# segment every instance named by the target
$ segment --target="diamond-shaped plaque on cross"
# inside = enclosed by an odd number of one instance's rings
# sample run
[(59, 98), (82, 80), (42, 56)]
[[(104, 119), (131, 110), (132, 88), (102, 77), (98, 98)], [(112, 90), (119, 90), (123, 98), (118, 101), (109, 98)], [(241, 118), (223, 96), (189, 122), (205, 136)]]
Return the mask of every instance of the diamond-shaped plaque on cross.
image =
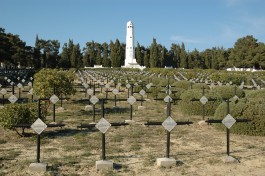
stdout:
[(31, 127), (37, 134), (41, 134), (47, 127), (47, 126), (39, 117), (31, 126)]
[(11, 95), (8, 99), (11, 103), (15, 103), (18, 99), (15, 95)]
[(58, 102), (59, 98), (55, 95), (54, 95), (50, 97), (50, 101), (54, 104), (56, 104)]
[(7, 93), (7, 90), (3, 88), (2, 88), (0, 92), (3, 96), (4, 95)]
[(114, 95), (117, 95), (119, 93), (118, 89), (114, 88), (116, 89), (112, 89), (114, 90), (112, 91)]
[(129, 104), (133, 105), (136, 101), (135, 97), (131, 96), (126, 100), (130, 103)]
[(110, 87), (109, 83), (108, 85), (107, 83), (105, 86), (106, 89), (109, 89)]
[(200, 100), (201, 103), (205, 105), (208, 101), (207, 97), (203, 96), (202, 96)]
[(22, 88), (24, 86), (20, 83), (18, 83), (17, 86), (18, 88)]
[(166, 130), (170, 132), (177, 124), (170, 116), (162, 123), (162, 125)]
[(102, 118), (101, 118), (99, 122), (94, 126), (102, 132), (102, 133), (106, 133), (106, 132), (111, 126), (111, 125), (106, 119)]
[(147, 84), (146, 87), (148, 89), (152, 88), (151, 87), (151, 84)]
[(168, 94), (164, 99), (165, 102), (167, 103), (172, 101), (172, 99)]
[(222, 122), (229, 130), (232, 126), (236, 121), (230, 114), (229, 114), (225, 115), (227, 116), (222, 120)]
[(128, 89), (132, 86), (129, 84), (130, 83), (126, 84), (126, 88)]
[(144, 96), (146, 92), (142, 89), (139, 93), (140, 95)]
[(90, 102), (95, 105), (99, 100), (96, 96), (92, 96), (90, 99)]

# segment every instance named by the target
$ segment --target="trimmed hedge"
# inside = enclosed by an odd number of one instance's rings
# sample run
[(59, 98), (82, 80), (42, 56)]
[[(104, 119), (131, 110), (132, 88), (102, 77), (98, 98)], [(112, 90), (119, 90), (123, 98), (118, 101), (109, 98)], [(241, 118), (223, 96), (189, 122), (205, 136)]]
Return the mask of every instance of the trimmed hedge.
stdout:
[[(181, 94), (180, 98), (182, 99), (180, 102), (180, 109), (182, 112), (183, 113), (187, 115), (202, 115), (202, 103), (199, 101), (191, 101), (194, 99), (200, 99), (202, 96), (202, 90), (198, 89), (190, 89)], [(209, 90), (205, 90), (205, 96), (209, 99), (216, 99), (216, 101), (208, 101), (205, 105), (205, 116), (214, 115), (215, 111), (215, 110), (219, 105), (221, 103), (221, 99), (222, 98), (218, 97), (218, 94), (214, 94), (210, 91)]]
[[(239, 134), (248, 135), (257, 135), (264, 136), (265, 134), (265, 100), (265, 90), (254, 90), (256, 91), (251, 91), (244, 99), (237, 101), (239, 102), (232, 101), (230, 104), (230, 114), (235, 118), (247, 118), (251, 120), (251, 122), (245, 123), (235, 123), (231, 128), (231, 132)], [(217, 119), (222, 119), (227, 115), (226, 110), (227, 106), (226, 103), (222, 103), (216, 110), (214, 118)], [(217, 125), (219, 129), (220, 128), (224, 129), (226, 128), (222, 125)]]
[[(6, 129), (12, 129), (13, 124), (14, 125), (21, 124), (32, 124), (37, 118), (38, 109), (37, 108), (37, 104), (35, 103), (30, 103), (28, 104), (11, 104), (5, 105), (5, 107), (4, 108), (0, 110), (0, 126), (1, 126)], [(41, 119), (44, 120), (45, 120), (45, 116), (42, 116)]]
[[(234, 91), (235, 91), (235, 87), (233, 86), (229, 86), (223, 85), (225, 86), (215, 86), (213, 89), (213, 93), (216, 94), (220, 94), (218, 95), (224, 99), (230, 99), (234, 97), (235, 96)], [(236, 91), (236, 95), (240, 98), (241, 98), (245, 97), (245, 93), (241, 88), (240, 90), (237, 86)]]

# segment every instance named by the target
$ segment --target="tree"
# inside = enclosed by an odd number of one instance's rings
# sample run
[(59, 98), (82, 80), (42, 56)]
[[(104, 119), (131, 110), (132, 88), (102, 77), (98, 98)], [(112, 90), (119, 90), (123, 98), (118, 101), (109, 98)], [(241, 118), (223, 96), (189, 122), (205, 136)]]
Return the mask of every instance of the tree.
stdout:
[(55, 87), (55, 95), (60, 96), (61, 94), (66, 95), (71, 95), (75, 93), (75, 90), (73, 86), (73, 82), (75, 77), (74, 73), (73, 73), (69, 71), (64, 71), (56, 69), (41, 69), (39, 72), (34, 75), (34, 94), (35, 94), (41, 98), (45, 98), (50, 97), (53, 95), (53, 90)]
[(108, 45), (105, 41), (102, 45), (103, 51), (103, 58), (102, 63), (103, 67), (110, 67), (111, 66), (110, 63), (110, 59), (108, 58), (109, 52)]
[(180, 53), (180, 67), (183, 68), (188, 68), (187, 61), (186, 52), (184, 43), (182, 43)]
[(144, 53), (144, 65), (146, 68), (150, 68), (150, 64), (148, 51), (147, 49)]
[(110, 54), (111, 64), (112, 67), (121, 67), (121, 48), (120, 43), (118, 39), (116, 39), (114, 46), (113, 44), (110, 50)]
[(255, 39), (252, 35), (248, 35), (248, 36), (241, 38), (238, 39), (235, 44), (233, 49), (231, 51), (231, 55), (230, 53), (229, 59), (232, 63), (234, 66), (239, 67), (245, 68), (246, 67), (252, 67), (256, 65), (258, 68), (259, 66), (259, 64), (255, 64), (256, 61), (254, 59), (257, 54), (258, 54), (257, 49), (259, 46), (258, 42), (257, 44), (257, 39)]
[(153, 38), (153, 41), (150, 48), (150, 59), (149, 57), (150, 63), (150, 67), (152, 68), (157, 67), (158, 57), (158, 50), (156, 40), (157, 39)]
[(139, 65), (143, 65), (143, 63), (144, 57), (143, 59), (144, 56), (143, 49), (140, 45), (138, 41), (137, 43), (136, 52), (135, 50), (136, 54), (135, 52), (136, 58), (136, 60)]

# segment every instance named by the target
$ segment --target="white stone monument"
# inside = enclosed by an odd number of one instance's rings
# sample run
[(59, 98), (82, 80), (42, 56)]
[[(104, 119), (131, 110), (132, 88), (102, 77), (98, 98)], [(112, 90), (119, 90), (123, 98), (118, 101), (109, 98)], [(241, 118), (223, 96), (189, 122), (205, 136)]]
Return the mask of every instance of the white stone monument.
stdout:
[(126, 36), (126, 50), (125, 65), (122, 67), (129, 68), (135, 68), (144, 69), (145, 67), (139, 65), (136, 61), (135, 56), (134, 39), (134, 26), (131, 20), (127, 22), (126, 31), (127, 31)]

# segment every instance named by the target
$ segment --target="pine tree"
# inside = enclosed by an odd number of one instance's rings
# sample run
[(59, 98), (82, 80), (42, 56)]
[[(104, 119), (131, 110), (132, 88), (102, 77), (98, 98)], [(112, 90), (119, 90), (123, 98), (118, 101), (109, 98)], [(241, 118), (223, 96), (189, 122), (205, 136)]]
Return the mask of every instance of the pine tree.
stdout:
[(157, 67), (158, 57), (158, 50), (156, 40), (157, 39), (153, 38), (153, 41), (150, 48), (150, 68), (152, 68)]
[(180, 57), (180, 67), (183, 68), (188, 68), (187, 61), (186, 53), (185, 48), (185, 46), (183, 42), (181, 46)]

